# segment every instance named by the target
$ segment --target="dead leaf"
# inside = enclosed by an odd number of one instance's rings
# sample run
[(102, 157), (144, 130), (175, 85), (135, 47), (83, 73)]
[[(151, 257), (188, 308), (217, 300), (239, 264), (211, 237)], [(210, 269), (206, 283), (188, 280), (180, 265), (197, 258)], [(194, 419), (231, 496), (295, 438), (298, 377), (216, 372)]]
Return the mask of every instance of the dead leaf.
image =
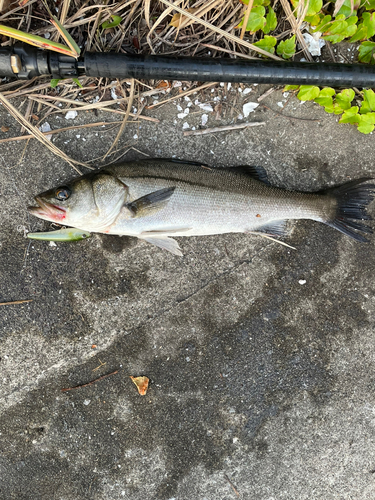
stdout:
[(0, 0), (0, 11), (1, 13), (5, 13), (5, 12), (10, 10), (12, 8), (16, 7), (16, 5), (11, 5), (13, 4), (13, 0)]
[[(189, 19), (189, 18), (180, 13), (176, 13), (172, 18), (170, 25), (177, 28), (181, 25), (182, 22), (190, 20)], [(188, 8), (190, 9), (186, 9), (186, 11), (192, 14), (193, 14), (199, 10), (199, 8)], [(195, 21), (191, 20), (190, 21), (185, 27), (189, 24), (191, 24)]]
[(7, 132), (9, 131), (9, 127), (1, 126), (0, 130), (2, 131), (0, 132)]
[(144, 376), (136, 377), (130, 376), (131, 379), (137, 387), (139, 394), (143, 396), (144, 395), (146, 395), (149, 383), (149, 379), (148, 378)]
[(166, 89), (171, 87), (171, 83), (170, 82), (165, 80), (161, 80), (159, 84), (156, 87), (156, 89)]
[(215, 107), (214, 109), (216, 113), (215, 119), (218, 120), (222, 119), (221, 118), (222, 108), (222, 104), (220, 103), (218, 103)]

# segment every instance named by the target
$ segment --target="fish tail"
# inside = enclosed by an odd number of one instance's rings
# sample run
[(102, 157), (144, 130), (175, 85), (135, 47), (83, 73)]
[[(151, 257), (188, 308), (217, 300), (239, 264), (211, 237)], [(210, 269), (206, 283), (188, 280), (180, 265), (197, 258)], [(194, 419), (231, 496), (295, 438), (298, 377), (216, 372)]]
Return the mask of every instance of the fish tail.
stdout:
[(370, 220), (373, 218), (366, 212), (367, 205), (374, 199), (375, 193), (375, 183), (365, 183), (373, 178), (362, 178), (345, 184), (339, 187), (328, 190), (326, 193), (336, 198), (337, 202), (337, 209), (334, 219), (326, 222), (326, 224), (336, 229), (354, 239), (361, 242), (368, 242), (368, 239), (360, 233), (373, 234), (372, 228), (359, 221)]

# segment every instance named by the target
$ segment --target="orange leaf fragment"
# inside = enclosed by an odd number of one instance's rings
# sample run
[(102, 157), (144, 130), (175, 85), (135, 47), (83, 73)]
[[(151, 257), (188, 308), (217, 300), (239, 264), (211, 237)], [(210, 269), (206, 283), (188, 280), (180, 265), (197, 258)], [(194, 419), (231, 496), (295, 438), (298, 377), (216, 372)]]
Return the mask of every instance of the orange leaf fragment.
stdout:
[(146, 395), (149, 383), (149, 378), (148, 378), (144, 376), (136, 377), (130, 376), (131, 379), (137, 387), (138, 391), (140, 395)]
[(161, 80), (159, 84), (155, 87), (158, 89), (166, 89), (171, 87), (171, 83), (170, 82), (165, 80)]
[[(188, 21), (188, 24), (191, 24), (196, 21), (190, 19), (186, 16), (180, 13), (175, 13), (177, 14), (174, 14), (170, 23), (170, 27), (171, 26), (178, 28), (181, 24), (183, 22)], [(193, 14), (200, 9), (198, 8), (188, 8), (190, 9), (186, 9), (186, 11), (192, 14)]]
[(7, 132), (9, 131), (9, 127), (3, 126), (2, 125), (0, 129), (2, 133), (3, 132)]

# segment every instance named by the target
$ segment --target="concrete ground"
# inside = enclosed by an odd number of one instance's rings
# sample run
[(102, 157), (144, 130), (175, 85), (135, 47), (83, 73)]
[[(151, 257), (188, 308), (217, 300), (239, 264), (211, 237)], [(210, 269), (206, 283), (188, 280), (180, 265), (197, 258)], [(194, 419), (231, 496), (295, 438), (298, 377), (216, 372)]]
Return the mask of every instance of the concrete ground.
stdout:
[[(28, 215), (26, 210), (34, 195), (76, 175), (70, 166), (33, 140), (24, 152), (25, 142), (0, 144), (0, 302), (34, 299), (26, 304), (0, 306), (0, 500), (81, 500), (86, 499), (173, 500), (282, 500), (286, 499), (365, 500), (375, 497), (375, 396), (374, 343), (375, 301), (374, 289), (375, 241), (362, 245), (324, 225), (308, 221), (293, 223), (287, 242), (296, 247), (296, 251), (248, 234), (179, 239), (185, 255), (179, 258), (135, 239), (96, 235), (84, 242), (52, 245), (25, 239), (24, 230), (51, 229), (50, 225)], [(193, 104), (186, 119), (179, 119), (175, 103), (146, 112), (161, 121), (127, 125), (120, 145), (130, 144), (152, 157), (176, 157), (204, 162), (213, 166), (264, 165), (274, 185), (311, 191), (361, 177), (374, 175), (374, 135), (360, 135), (353, 126), (337, 124), (337, 119), (311, 103), (302, 103), (278, 90), (268, 96), (246, 120), (266, 122), (266, 126), (196, 137), (183, 137), (183, 123), (198, 127), (205, 111)], [(100, 128), (66, 132), (55, 137), (55, 144), (77, 160), (86, 161), (104, 154), (118, 130)], [(245, 96), (233, 87), (225, 100), (223, 87), (205, 93), (205, 103), (219, 96), (224, 104), (221, 122), (209, 113), (207, 127), (232, 123), (246, 101), (253, 101), (269, 87), (258, 85)], [(139, 396), (129, 376), (147, 375), (151, 382), (146, 397)], [(118, 119), (102, 111), (77, 116), (75, 123)], [(0, 110), (0, 124), (11, 128), (3, 137), (19, 134), (19, 126), (4, 110)], [(117, 370), (116, 374), (88, 386), (65, 392), (60, 389), (87, 383)], [(71, 125), (63, 116), (47, 119), (53, 128)], [(143, 158), (134, 149), (124, 159)]]

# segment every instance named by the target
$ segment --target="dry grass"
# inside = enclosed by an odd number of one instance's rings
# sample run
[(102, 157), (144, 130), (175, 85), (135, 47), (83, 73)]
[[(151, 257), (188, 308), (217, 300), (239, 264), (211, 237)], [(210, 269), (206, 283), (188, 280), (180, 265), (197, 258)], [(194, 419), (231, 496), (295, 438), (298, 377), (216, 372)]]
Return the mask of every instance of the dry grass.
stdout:
[[(163, 54), (205, 57), (234, 57), (248, 59), (258, 58), (262, 50), (253, 45), (257, 36), (236, 28), (242, 17), (250, 15), (252, 2), (247, 6), (236, 0), (192, 0), (125, 0), (120, 1), (108, 0), (62, 0), (59, 5), (57, 16), (82, 50), (139, 54)], [(99, 109), (114, 114), (120, 114), (123, 120), (115, 141), (105, 156), (113, 150), (129, 118), (156, 120), (142, 115), (143, 110), (152, 107), (153, 94), (166, 93), (166, 101), (181, 94), (181, 89), (175, 88), (168, 83), (156, 81), (143, 82), (133, 81), (111, 82), (105, 79), (81, 78), (82, 89), (71, 80), (64, 80), (53, 90), (47, 77), (27, 81), (7, 82), (0, 86), (1, 100), (8, 108), (13, 106), (12, 114), (28, 132), (72, 165), (79, 163), (68, 157), (45, 138), (38, 128), (49, 115), (73, 109), (95, 113)], [(10, 10), (0, 12), (0, 23), (31, 33), (59, 41), (59, 34), (49, 20), (49, 15), (42, 0), (31, 0), (23, 7), (17, 2), (11, 4)], [(287, 0), (280, 0), (291, 25), (287, 27), (287, 31), (294, 30), (300, 35), (298, 22), (290, 17), (290, 7)], [(101, 27), (104, 21), (110, 21), (113, 15), (120, 16), (122, 20), (118, 26), (105, 30)], [(21, 113), (13, 111), (19, 97), (28, 99)], [(196, 82), (186, 82), (187, 92), (199, 89)], [(284, 13), (276, 0), (274, 6), (280, 18), (284, 18)], [(6, 46), (14, 42), (1, 36), (2, 45)], [(131, 114), (133, 102), (138, 111)], [(283, 36), (279, 29), (278, 38)]]

